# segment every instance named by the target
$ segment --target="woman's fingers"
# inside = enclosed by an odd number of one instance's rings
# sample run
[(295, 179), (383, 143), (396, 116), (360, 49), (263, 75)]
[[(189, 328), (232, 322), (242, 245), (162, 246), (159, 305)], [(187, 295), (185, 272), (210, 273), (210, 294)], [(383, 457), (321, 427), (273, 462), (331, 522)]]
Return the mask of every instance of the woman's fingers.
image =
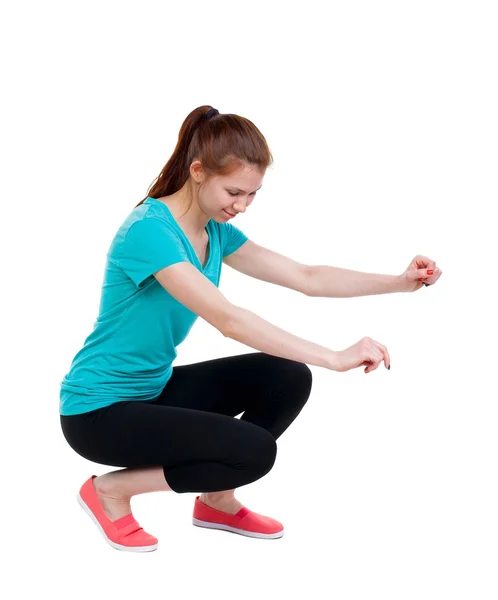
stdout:
[(442, 270), (438, 267), (436, 267), (433, 272), (434, 273), (424, 278), (418, 278), (420, 279), (418, 280), (427, 285), (431, 285), (435, 283), (438, 280), (442, 273)]
[(383, 355), (381, 351), (377, 347), (373, 345), (369, 350), (367, 362), (371, 362), (370, 363), (365, 370), (366, 373), (370, 372), (376, 369), (380, 363), (383, 359)]
[(386, 346), (378, 342), (374, 342), (380, 350), (385, 364), (385, 367), (389, 369), (390, 367), (390, 357)]
[(390, 368), (390, 357), (386, 347), (378, 342), (374, 340), (370, 340), (370, 344), (368, 350), (367, 359), (364, 364), (367, 364), (365, 371), (365, 373), (371, 372), (377, 368), (382, 360), (383, 360), (386, 368)]

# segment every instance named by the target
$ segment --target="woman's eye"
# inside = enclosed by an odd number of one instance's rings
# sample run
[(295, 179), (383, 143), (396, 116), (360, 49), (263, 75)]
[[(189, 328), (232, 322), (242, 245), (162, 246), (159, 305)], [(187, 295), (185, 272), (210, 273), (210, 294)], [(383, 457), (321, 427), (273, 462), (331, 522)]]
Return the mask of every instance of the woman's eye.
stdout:
[[(238, 191), (237, 193), (233, 193), (229, 191), (228, 190), (229, 195), (233, 196), (237, 196), (238, 195)], [(253, 193), (249, 195), (254, 196), (256, 195), (256, 192), (253, 192)]]

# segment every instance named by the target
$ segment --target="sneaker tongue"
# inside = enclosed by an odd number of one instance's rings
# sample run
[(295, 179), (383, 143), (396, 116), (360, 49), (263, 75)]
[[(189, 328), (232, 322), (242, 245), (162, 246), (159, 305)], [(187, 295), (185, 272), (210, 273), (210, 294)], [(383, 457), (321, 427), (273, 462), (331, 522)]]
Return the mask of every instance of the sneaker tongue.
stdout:
[(121, 529), (131, 524), (135, 521), (135, 519), (132, 513), (129, 514), (114, 521), (113, 520), (113, 524), (117, 529)]
[(250, 513), (250, 511), (248, 508), (244, 507), (242, 507), (236, 514), (237, 517), (242, 518), (246, 516), (246, 515)]

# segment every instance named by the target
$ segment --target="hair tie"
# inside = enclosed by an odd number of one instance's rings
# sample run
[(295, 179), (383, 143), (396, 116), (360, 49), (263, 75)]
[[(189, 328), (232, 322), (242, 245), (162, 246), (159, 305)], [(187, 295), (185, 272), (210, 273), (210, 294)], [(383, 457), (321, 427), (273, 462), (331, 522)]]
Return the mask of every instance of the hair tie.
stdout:
[(203, 116), (208, 120), (213, 116), (217, 114), (219, 114), (219, 112), (217, 109), (213, 108), (212, 108)]

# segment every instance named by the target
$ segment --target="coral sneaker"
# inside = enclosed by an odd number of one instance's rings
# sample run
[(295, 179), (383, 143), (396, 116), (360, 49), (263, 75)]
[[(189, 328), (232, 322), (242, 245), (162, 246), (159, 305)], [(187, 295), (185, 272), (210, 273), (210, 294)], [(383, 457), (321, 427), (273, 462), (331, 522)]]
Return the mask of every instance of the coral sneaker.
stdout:
[(234, 515), (219, 511), (206, 505), (200, 499), (198, 495), (195, 500), (193, 515), (193, 524), (200, 527), (220, 529), (240, 534), (251, 537), (273, 539), (282, 537), (284, 533), (283, 525), (279, 522), (271, 518), (256, 513), (251, 511), (247, 508), (243, 507)]
[(109, 520), (104, 511), (96, 492), (93, 482), (97, 475), (92, 475), (82, 486), (77, 496), (77, 500), (81, 506), (97, 526), (108, 543), (116, 549), (125, 551), (144, 552), (156, 550), (158, 543), (158, 539), (144, 531), (137, 522), (131, 513), (114, 521)]

